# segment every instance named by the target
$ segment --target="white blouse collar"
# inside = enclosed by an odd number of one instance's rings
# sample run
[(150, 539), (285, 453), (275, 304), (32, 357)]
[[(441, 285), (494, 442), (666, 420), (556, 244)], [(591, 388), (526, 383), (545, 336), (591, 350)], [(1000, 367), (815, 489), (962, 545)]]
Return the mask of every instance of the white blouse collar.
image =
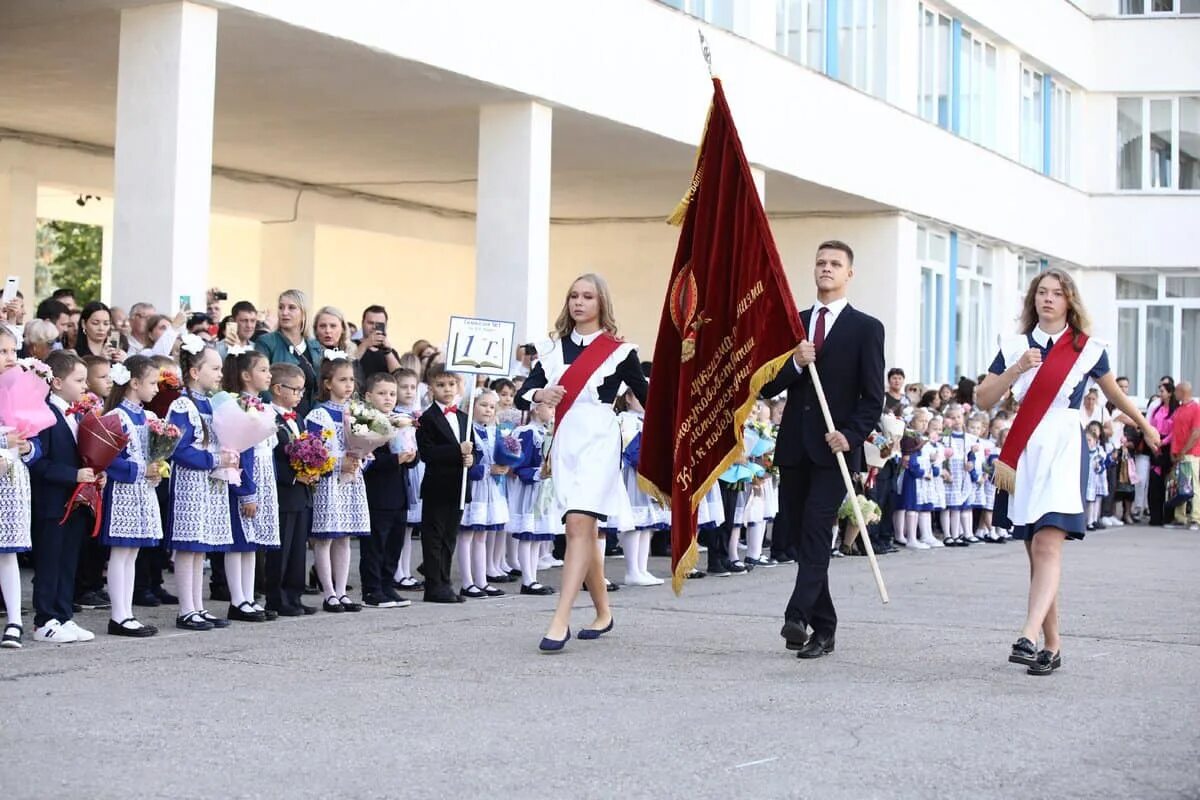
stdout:
[(1067, 326), (1064, 326), (1062, 330), (1056, 333), (1047, 333), (1038, 326), (1035, 326), (1032, 335), (1035, 342), (1040, 346), (1045, 347), (1050, 338), (1057, 342), (1067, 330)]
[(590, 334), (584, 335), (573, 330), (570, 336), (572, 342), (579, 346), (587, 346), (597, 339), (604, 331), (601, 329)]

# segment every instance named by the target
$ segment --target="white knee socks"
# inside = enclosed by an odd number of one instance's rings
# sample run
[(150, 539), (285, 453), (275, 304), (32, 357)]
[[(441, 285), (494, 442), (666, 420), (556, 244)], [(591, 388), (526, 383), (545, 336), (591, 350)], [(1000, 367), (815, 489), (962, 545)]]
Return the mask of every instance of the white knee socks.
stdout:
[(765, 535), (765, 525), (762, 523), (748, 525), (747, 532), (747, 558), (756, 561), (762, 556), (762, 548)]
[(471, 571), (475, 586), (481, 589), (486, 589), (489, 585), (487, 576), (488, 564), (488, 535), (484, 532), (474, 532), (472, 536), (471, 549)]
[(397, 572), (394, 577), (397, 581), (412, 577), (411, 568), (412, 544), (412, 531), (411, 527), (406, 527), (404, 533), (403, 545), (399, 555)]
[[(335, 595), (340, 598), (346, 595), (351, 556), (350, 537), (340, 537), (333, 541), (330, 550), (331, 573)], [(251, 598), (253, 598), (253, 588), (252, 583), (248, 591)]]
[(500, 535), (505, 542), (504, 553), (501, 565), (505, 572), (511, 572), (515, 569), (519, 569), (519, 543), (517, 539), (508, 532), (504, 530)]
[(185, 616), (203, 609), (202, 597), (203, 581), (203, 553), (184, 551), (175, 551), (175, 573), (179, 602), (180, 616)]
[(111, 619), (118, 623), (134, 617), (132, 599), (134, 589), (135, 569), (138, 548), (112, 547), (107, 567), (107, 582), (111, 603)]
[(21, 625), (21, 580), (16, 553), (2, 553), (0, 557), (0, 591), (3, 595), (5, 603), (7, 622), (13, 624)]
[(540, 559), (540, 543), (531, 540), (518, 541), (518, 559), (519, 567), (522, 572), (522, 583), (527, 586), (531, 586), (537, 583), (538, 563)]
[[(242, 581), (242, 561), (246, 554), (239, 552), (228, 552), (224, 554), (226, 580), (229, 590), (231, 606), (238, 607), (247, 602)], [(254, 554), (249, 554), (252, 558)]]
[(324, 538), (314, 538), (310, 540), (313, 546), (314, 560), (314, 565), (319, 583), (325, 598), (337, 599), (340, 595), (336, 594), (332, 577), (331, 546), (332, 540)]

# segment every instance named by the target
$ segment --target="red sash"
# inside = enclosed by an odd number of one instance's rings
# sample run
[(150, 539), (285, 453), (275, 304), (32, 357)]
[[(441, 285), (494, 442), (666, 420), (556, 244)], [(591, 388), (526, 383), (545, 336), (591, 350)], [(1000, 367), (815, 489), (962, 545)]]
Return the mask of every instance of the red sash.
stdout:
[(556, 429), (563, 421), (589, 380), (601, 366), (618, 348), (623, 343), (610, 333), (605, 332), (584, 348), (577, 358), (571, 363), (559, 382), (566, 391), (562, 400), (556, 407), (555, 421)]
[(994, 482), (998, 488), (1011, 492), (1015, 486), (1015, 474), (1016, 466), (1032, 435), (1050, 407), (1089, 338), (1086, 334), (1068, 330), (1058, 340), (1047, 354), (1022, 401), (997, 462)]

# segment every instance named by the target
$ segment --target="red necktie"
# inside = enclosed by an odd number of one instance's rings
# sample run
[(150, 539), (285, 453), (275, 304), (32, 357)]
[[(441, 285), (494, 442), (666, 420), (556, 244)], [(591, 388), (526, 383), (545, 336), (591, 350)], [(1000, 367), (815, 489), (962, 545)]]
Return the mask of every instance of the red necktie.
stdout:
[(821, 307), (818, 312), (818, 319), (815, 328), (813, 339), (813, 343), (816, 353), (819, 355), (824, 343), (826, 332), (826, 324), (825, 319), (829, 309), (826, 307)]

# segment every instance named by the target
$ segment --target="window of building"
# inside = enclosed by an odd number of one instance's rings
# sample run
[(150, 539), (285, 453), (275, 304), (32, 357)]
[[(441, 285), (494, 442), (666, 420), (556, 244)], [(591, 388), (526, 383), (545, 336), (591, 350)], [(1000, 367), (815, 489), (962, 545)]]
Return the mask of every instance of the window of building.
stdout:
[(1050, 176), (1068, 183), (1070, 179), (1071, 108), (1071, 91), (1057, 81), (1052, 81), (1051, 142)]
[(1119, 189), (1200, 191), (1200, 96), (1177, 97), (1118, 97), (1118, 120), (1117, 185)]
[(996, 138), (997, 74), (997, 52), (995, 47), (965, 27), (961, 33), (960, 75), (959, 82), (960, 126), (961, 135), (987, 147), (994, 147)]
[(1029, 286), (1035, 276), (1045, 270), (1047, 265), (1045, 260), (1034, 256), (1022, 256), (1019, 261), (1018, 278), (1018, 297), (1023, 301)]
[(1022, 65), (1020, 119), (1020, 152), (1021, 162), (1029, 167), (1042, 171), (1044, 167), (1044, 154), (1045, 134), (1044, 125), (1043, 74), (1031, 68)]
[(917, 227), (917, 259), (920, 270), (921, 282), (920, 380), (925, 383), (939, 383), (948, 381), (949, 332), (947, 311), (949, 263), (949, 238), (947, 233)]
[(885, 34), (886, 30), (886, 0), (838, 0), (836, 5), (838, 30), (837, 44), (838, 52), (836, 75), (831, 69), (830, 75), (863, 91), (882, 97), (886, 86)]
[(1200, 274), (1168, 274), (1147, 271), (1117, 274), (1116, 280), (1118, 317), (1116, 360), (1118, 372), (1131, 378), (1131, 393), (1144, 397), (1152, 393), (1160, 376), (1171, 375), (1177, 380), (1200, 381)]
[(825, 71), (824, 39), (825, 35), (824, 24), (825, 0), (777, 0), (777, 51), (794, 61), (820, 71)]
[(956, 372), (973, 379), (986, 370), (995, 354), (996, 342), (993, 333), (993, 249), (959, 235), (956, 298)]
[(665, 4), (691, 15), (699, 18), (715, 26), (731, 31), (735, 31), (734, 18), (734, 0), (660, 0)]
[(919, 113), (923, 118), (944, 128), (950, 128), (950, 96), (952, 65), (952, 23), (950, 18), (921, 3), (918, 7), (920, 18), (919, 75)]
[(1123, 16), (1158, 15), (1187, 14), (1200, 14), (1200, 0), (1119, 0), (1118, 13)]

